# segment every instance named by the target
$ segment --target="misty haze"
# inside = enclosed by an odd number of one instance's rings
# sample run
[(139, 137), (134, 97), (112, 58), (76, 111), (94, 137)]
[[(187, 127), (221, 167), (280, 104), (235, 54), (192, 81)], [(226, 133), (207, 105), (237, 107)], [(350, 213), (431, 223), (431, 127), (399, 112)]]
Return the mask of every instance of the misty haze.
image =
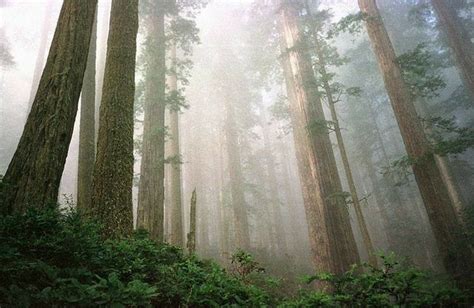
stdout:
[(474, 0), (0, 0), (0, 307), (449, 307), (469, 307), (474, 301)]

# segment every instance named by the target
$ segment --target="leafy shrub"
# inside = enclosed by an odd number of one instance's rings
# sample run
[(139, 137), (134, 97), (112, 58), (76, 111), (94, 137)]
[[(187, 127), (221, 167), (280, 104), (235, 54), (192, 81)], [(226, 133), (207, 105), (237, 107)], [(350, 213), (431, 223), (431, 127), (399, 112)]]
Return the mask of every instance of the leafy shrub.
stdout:
[(359, 267), (355, 266), (349, 271), (339, 276), (324, 273), (306, 277), (306, 282), (321, 281), (327, 283), (332, 292), (310, 291), (304, 290), (297, 298), (283, 303), (281, 307), (343, 307), (347, 306), (354, 307), (433, 307), (440, 306), (453, 307), (462, 305), (466, 299), (462, 293), (451, 283), (415, 268), (405, 265), (397, 260), (393, 254), (388, 256), (381, 256), (383, 263), (379, 269), (366, 264)]
[[(141, 306), (176, 307), (263, 307), (274, 306), (289, 307), (392, 306), (453, 306), (463, 303), (464, 296), (448, 282), (438, 280), (419, 270), (403, 266), (392, 258), (384, 257), (384, 265), (379, 269), (365, 266), (365, 273), (356, 268), (340, 276), (321, 274), (310, 277), (306, 281), (322, 280), (331, 286), (330, 291), (302, 290), (298, 297), (286, 300), (281, 296), (269, 295), (266, 285), (278, 286), (278, 282), (262, 276), (260, 264), (247, 252), (239, 251), (233, 256), (234, 274), (229, 274), (214, 262), (200, 260), (195, 255), (187, 256), (178, 248), (165, 244), (158, 244), (150, 240), (145, 232), (139, 231), (129, 238), (109, 240), (101, 237), (100, 226), (84, 219), (78, 213), (71, 211), (63, 213), (54, 208), (40, 210), (32, 209), (26, 213), (0, 217), (0, 307), (57, 306), (95, 306), (132, 307)], [(259, 283), (251, 277), (254, 273), (265, 280)]]
[(158, 244), (148, 239), (146, 233), (140, 231), (129, 238), (114, 240), (102, 239), (99, 225), (84, 221), (78, 213), (72, 211), (65, 213), (51, 208), (43, 211), (32, 209), (22, 215), (18, 214), (0, 217), (0, 306), (34, 306), (69, 305), (92, 306), (102, 305), (109, 306), (195, 306), (221, 306), (225, 305), (256, 306), (265, 305), (269, 300), (267, 295), (256, 287), (246, 285), (237, 279), (229, 275), (215, 263), (201, 261), (194, 257), (185, 256), (179, 248), (164, 244)]

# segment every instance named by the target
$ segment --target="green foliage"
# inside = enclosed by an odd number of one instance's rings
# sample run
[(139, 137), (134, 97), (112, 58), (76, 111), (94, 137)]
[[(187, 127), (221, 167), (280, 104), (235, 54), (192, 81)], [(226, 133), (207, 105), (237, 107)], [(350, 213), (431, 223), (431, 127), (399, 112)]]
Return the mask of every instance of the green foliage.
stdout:
[(240, 280), (229, 275), (217, 265), (211, 262), (203, 262), (194, 257), (186, 257), (179, 248), (163, 244), (158, 244), (148, 239), (146, 232), (140, 231), (129, 238), (113, 240), (104, 239), (100, 235), (100, 227), (96, 224), (84, 221), (77, 212), (62, 213), (52, 208), (41, 212), (33, 209), (22, 215), (0, 216), (0, 306), (49, 306), (53, 305), (66, 306), (76, 305), (85, 306), (112, 306), (116, 307), (133, 306), (215, 306), (231, 305), (248, 306), (263, 306), (269, 301), (266, 293), (253, 286), (243, 284)]
[(427, 47), (427, 45), (422, 43), (417, 45), (415, 49), (400, 56), (397, 59), (401, 67), (403, 76), (409, 87), (410, 91), (414, 97), (432, 98), (438, 96), (438, 92), (444, 88), (445, 88), (446, 84), (442, 77), (440, 70), (443, 64), (436, 63)]
[(388, 176), (392, 177), (395, 184), (395, 186), (401, 186), (406, 184), (410, 182), (410, 177), (413, 173), (412, 171), (412, 167), (417, 161), (417, 160), (407, 155), (405, 155), (400, 158), (389, 163), (389, 165), (382, 168), (382, 173), (384, 176)]
[(396, 160), (391, 162), (389, 166), (383, 168), (383, 175), (393, 177), (397, 187), (408, 183), (412, 174), (412, 166), (426, 159), (430, 159), (433, 154), (444, 156), (452, 154), (456, 155), (464, 152), (474, 146), (474, 129), (470, 127), (460, 127), (456, 125), (454, 118), (448, 119), (440, 117), (434, 117), (427, 119), (422, 119), (426, 129), (429, 133), (431, 150), (420, 157), (411, 157), (406, 155)]
[(178, 155), (174, 155), (166, 157), (164, 161), (165, 164), (170, 164), (174, 167), (176, 167), (184, 163), (181, 155), (177, 154)]
[[(0, 217), (0, 307), (56, 306), (98, 306), (129, 307), (141, 306), (178, 307), (258, 307), (271, 306), (292, 307), (389, 306), (431, 306), (442, 305), (451, 306), (461, 304), (464, 299), (461, 293), (448, 282), (442, 281), (416, 269), (404, 266), (392, 257), (382, 257), (384, 264), (380, 270), (365, 265), (365, 274), (356, 268), (340, 276), (320, 274), (307, 278), (307, 283), (318, 279), (332, 286), (333, 292), (304, 290), (298, 297), (287, 300), (277, 295), (281, 282), (261, 275), (263, 269), (253, 256), (241, 249), (232, 256), (233, 275), (229, 275), (226, 271), (213, 262), (199, 260), (195, 255), (187, 256), (178, 248), (165, 244), (159, 244), (150, 240), (145, 231), (140, 230), (128, 238), (109, 240), (101, 236), (99, 225), (83, 219), (79, 213), (73, 211), (61, 212), (54, 207), (41, 210), (31, 209), (26, 213)], [(272, 297), (264, 290), (273, 288)]]
[(326, 292), (303, 290), (298, 298), (283, 303), (280, 307), (405, 307), (458, 306), (463, 304), (466, 299), (460, 291), (454, 287), (451, 282), (434, 277), (430, 274), (406, 265), (399, 261), (392, 255), (381, 256), (382, 266), (377, 268), (365, 264), (360, 267), (355, 266), (349, 271), (339, 276), (323, 273), (306, 278), (307, 283), (318, 281), (331, 287), (333, 291), (330, 295)]
[(338, 35), (342, 33), (357, 34), (361, 33), (363, 26), (364, 15), (360, 12), (354, 14), (350, 14), (344, 17), (336, 23), (334, 23), (330, 29), (327, 34), (327, 38), (333, 38)]
[(243, 251), (245, 250), (238, 249), (231, 257), (231, 264), (234, 265), (233, 269), (233, 273), (241, 280), (248, 283), (248, 276), (253, 273), (264, 272), (264, 268), (259, 265), (259, 264), (250, 253)]
[(424, 124), (429, 130), (433, 145), (433, 151), (437, 154), (443, 156), (451, 154), (459, 154), (474, 146), (474, 128), (470, 127), (460, 127), (455, 123), (455, 119), (453, 118), (448, 119), (440, 117), (432, 117), (424, 120)]
[(307, 126), (308, 131), (312, 134), (316, 135), (321, 134), (326, 134), (332, 131), (335, 131), (336, 127), (336, 123), (332, 121), (321, 119), (313, 119)]
[(189, 106), (187, 103), (182, 89), (178, 90), (169, 91), (166, 95), (166, 104), (169, 110), (175, 112), (180, 112), (183, 108), (188, 110)]

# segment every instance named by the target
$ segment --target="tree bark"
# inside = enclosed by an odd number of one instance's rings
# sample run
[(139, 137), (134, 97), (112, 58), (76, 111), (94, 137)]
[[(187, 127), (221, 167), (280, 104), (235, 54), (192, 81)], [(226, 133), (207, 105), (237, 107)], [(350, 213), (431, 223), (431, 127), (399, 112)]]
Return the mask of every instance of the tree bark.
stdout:
[[(183, 225), (181, 191), (181, 166), (179, 161), (175, 164), (172, 164), (170, 172), (171, 183), (170, 188), (171, 192), (170, 197), (171, 219), (171, 244), (179, 246), (183, 246)], [(170, 111), (170, 153), (172, 157), (180, 158), (180, 146), (179, 123), (179, 111), (172, 108)], [(171, 65), (171, 74), (169, 80), (169, 87), (171, 93), (178, 91), (177, 83), (176, 60), (177, 62), (176, 53), (176, 45), (173, 41), (170, 51)]]
[(65, 0), (63, 4), (45, 68), (43, 72), (35, 98), (16, 151), (3, 179), (2, 188), (0, 210), (5, 212), (18, 211), (23, 211), (28, 207), (43, 207), (57, 201), (59, 185), (72, 135), (87, 58), (97, 1), (81, 0)]
[(226, 148), (228, 159), (228, 165), (230, 182), (232, 205), (234, 214), (236, 233), (236, 237), (238, 248), (246, 249), (250, 249), (250, 240), (248, 220), (247, 205), (243, 189), (244, 181), (241, 166), (241, 159), (240, 150), (238, 142), (239, 138), (235, 120), (234, 111), (228, 97), (225, 101), (226, 116), (225, 131)]
[(276, 165), (271, 142), (267, 129), (265, 112), (262, 108), (261, 123), (265, 153), (267, 182), (269, 186), (270, 200), (270, 207), (272, 219), (270, 228), (273, 229), (271, 233), (275, 233), (276, 243), (278, 249), (277, 253), (284, 256), (288, 251), (288, 246), (284, 227), (282, 211), (282, 206), (279, 197), (279, 192), (276, 173)]
[(336, 196), (341, 193), (342, 189), (330, 140), (327, 132), (319, 133), (310, 130), (308, 126), (317, 121), (325, 121), (321, 103), (317, 91), (317, 87), (311, 63), (299, 25), (299, 13), (291, 4), (283, 3), (279, 12), (282, 29), (282, 42), (283, 66), (290, 104), (290, 108), (299, 170), (302, 186), (306, 215), (308, 223), (310, 242), (313, 258), (313, 262), (317, 271), (324, 271), (338, 273), (348, 270), (352, 264), (359, 262), (359, 258), (355, 241), (350, 224), (348, 211), (343, 201)]
[(132, 197), (133, 173), (133, 142), (134, 120), (133, 106), (134, 102), (135, 77), (136, 40), (138, 28), (138, 0), (113, 0), (111, 12), (106, 62), (100, 111), (99, 132), (97, 146), (97, 154), (93, 177), (92, 196), (92, 206), (91, 211), (95, 218), (104, 224), (104, 234), (110, 236), (120, 236), (130, 234), (133, 228)]
[(432, 0), (431, 2), (438, 16), (439, 23), (447, 38), (449, 44), (453, 52), (456, 63), (466, 88), (470, 94), (472, 99), (474, 100), (474, 46), (468, 33), (460, 23), (458, 19), (459, 19), (454, 9), (449, 5), (449, 1), (443, 0)]
[(320, 72), (322, 76), (323, 88), (327, 98), (332, 120), (334, 123), (334, 129), (338, 146), (340, 153), (343, 166), (350, 192), (352, 201), (356, 215), (357, 222), (362, 236), (364, 246), (368, 255), (369, 264), (373, 266), (377, 266), (377, 259), (375, 255), (375, 251), (373, 245), (362, 210), (358, 195), (345, 146), (341, 131), (335, 106), (336, 102), (333, 97), (330, 85), (328, 81), (328, 75), (325, 66), (326, 66), (324, 57), (317, 41), (316, 44), (316, 49), (320, 67)]
[(324, 87), (326, 92), (333, 122), (335, 123), (335, 133), (342, 161), (352, 200), (359, 228), (362, 235), (364, 246), (368, 255), (369, 264), (373, 266), (377, 266), (377, 260), (374, 248), (362, 210), (357, 191), (353, 177), (352, 172), (342, 136), (336, 111), (329, 85), (326, 81)]
[(413, 166), (414, 175), (422, 196), (438, 246), (441, 258), (448, 272), (462, 284), (471, 283), (473, 272), (472, 268), (474, 263), (470, 249), (466, 249), (461, 225), (457, 219), (456, 214), (447, 189), (444, 183), (420, 121), (417, 116), (413, 101), (402, 78), (400, 68), (397, 62), (394, 50), (379, 13), (375, 0), (359, 0), (360, 9), (366, 15), (365, 19), (368, 33), (374, 49), (385, 84), (402, 136), (408, 155), (416, 160)]
[(153, 239), (162, 242), (164, 238), (164, 193), (165, 133), (165, 113), (166, 107), (165, 100), (166, 72), (164, 18), (163, 1), (152, 2), (151, 10), (146, 21), (148, 35), (146, 51), (147, 67), (145, 74), (145, 94), (143, 143), (138, 200), (138, 208), (137, 227), (147, 229)]
[(196, 250), (196, 205), (197, 201), (196, 190), (193, 190), (190, 205), (190, 230), (187, 236), (187, 248), (189, 253), (191, 254), (195, 252)]
[(92, 180), (95, 158), (95, 124), (96, 92), (96, 51), (97, 29), (97, 13), (94, 22), (89, 50), (87, 64), (82, 89), (81, 97), (80, 120), (79, 145), (78, 164), (77, 195), (77, 208), (84, 210), (90, 207)]
[(366, 250), (368, 257), (368, 262), (373, 266), (377, 266), (377, 259), (375, 255), (375, 251), (373, 245), (363, 214), (358, 195), (345, 146), (340, 127), (335, 105), (338, 101), (335, 101), (329, 81), (330, 79), (326, 69), (326, 60), (321, 45), (315, 25), (312, 19), (313, 18), (308, 1), (306, 0), (304, 4), (310, 19), (309, 21), (311, 25), (316, 54), (319, 66), (319, 72), (321, 76), (322, 87), (325, 92), (331, 115), (332, 120), (334, 124), (334, 130), (343, 166), (350, 192), (352, 201), (356, 215), (357, 222), (362, 236), (364, 247)]

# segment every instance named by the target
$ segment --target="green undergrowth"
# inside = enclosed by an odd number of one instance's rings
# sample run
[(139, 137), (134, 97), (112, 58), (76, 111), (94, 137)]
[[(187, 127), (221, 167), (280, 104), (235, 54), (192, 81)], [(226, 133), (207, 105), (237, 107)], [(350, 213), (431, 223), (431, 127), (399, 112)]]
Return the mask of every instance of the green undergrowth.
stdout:
[(311, 283), (315, 280), (324, 280), (330, 291), (317, 291), (313, 288), (303, 288), (292, 298), (277, 296), (279, 288), (284, 291), (285, 285), (278, 285), (278, 280), (266, 277), (261, 266), (247, 252), (239, 251), (232, 258), (233, 270), (227, 271), (212, 261), (202, 260), (193, 255), (189, 256), (180, 249), (166, 244), (158, 244), (150, 240), (145, 232), (139, 231), (128, 238), (111, 240), (102, 238), (99, 225), (84, 220), (74, 211), (61, 212), (53, 208), (43, 210), (30, 210), (25, 214), (18, 214), (0, 217), (0, 307), (62, 307), (66, 306), (85, 307), (99, 306), (108, 307), (305, 307), (384, 306), (451, 306), (463, 304), (464, 296), (448, 282), (435, 280), (418, 270), (411, 268), (404, 268), (397, 262), (385, 257), (383, 269), (368, 269), (363, 273), (355, 269), (341, 276), (319, 275), (308, 277), (306, 283)]

